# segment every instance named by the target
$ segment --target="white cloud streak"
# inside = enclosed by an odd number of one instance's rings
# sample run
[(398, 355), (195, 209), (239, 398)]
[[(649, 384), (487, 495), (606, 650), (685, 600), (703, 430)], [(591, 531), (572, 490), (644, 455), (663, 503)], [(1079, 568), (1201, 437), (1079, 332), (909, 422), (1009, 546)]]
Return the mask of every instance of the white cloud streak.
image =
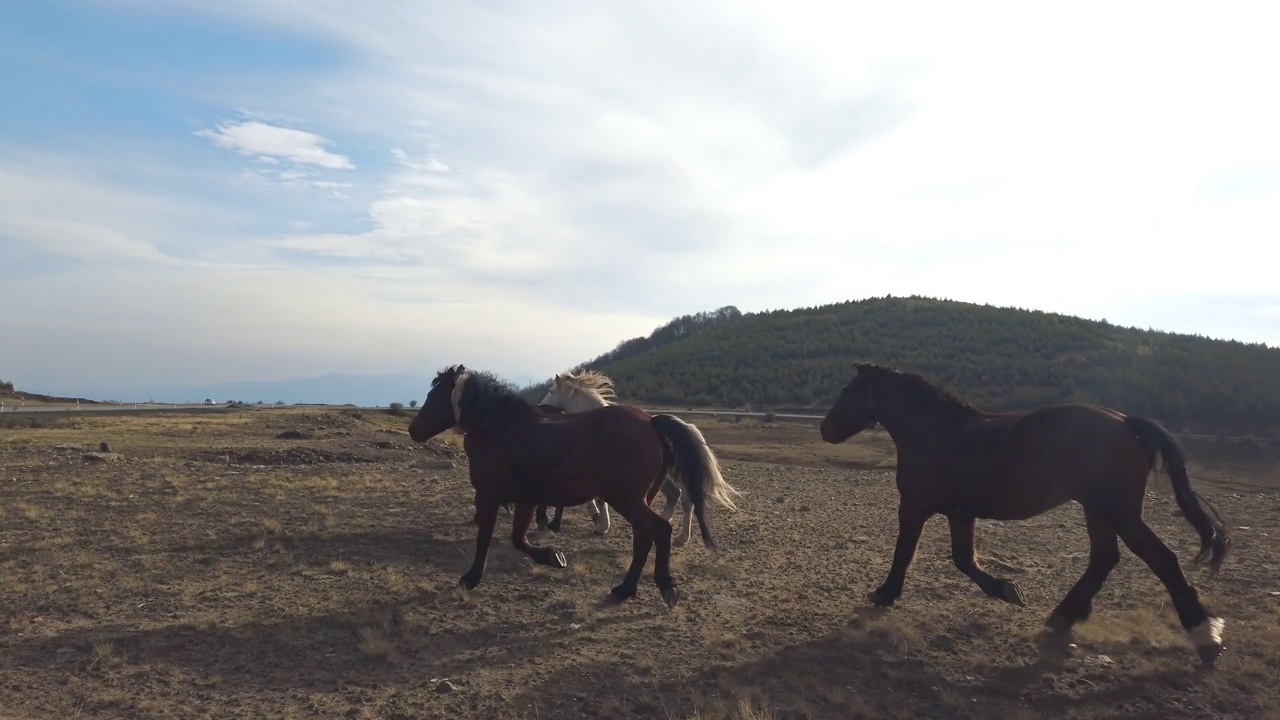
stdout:
[(291, 128), (272, 125), (258, 120), (250, 120), (237, 123), (222, 123), (214, 130), (200, 130), (195, 134), (209, 140), (219, 147), (271, 163), (286, 160), (293, 163), (337, 170), (352, 170), (356, 167), (346, 156), (327, 151), (328, 140), (316, 134)]

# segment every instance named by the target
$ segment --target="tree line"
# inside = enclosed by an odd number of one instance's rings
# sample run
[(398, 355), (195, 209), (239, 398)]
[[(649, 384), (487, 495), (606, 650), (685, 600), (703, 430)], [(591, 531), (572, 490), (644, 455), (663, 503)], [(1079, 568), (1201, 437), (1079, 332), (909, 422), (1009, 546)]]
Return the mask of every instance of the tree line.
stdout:
[[(1059, 314), (927, 298), (889, 296), (807, 308), (744, 314), (732, 307), (676, 318), (645, 337), (623, 341), (614, 349), (579, 366), (608, 373), (622, 398), (650, 403), (737, 408), (788, 407), (826, 409), (853, 375), (853, 361), (875, 362), (922, 374), (978, 407), (991, 410), (1018, 410), (1059, 402), (1097, 403), (1152, 417), (1180, 431), (1254, 433), (1280, 438), (1280, 347), (1126, 327)], [(547, 383), (526, 389), (539, 400)]]

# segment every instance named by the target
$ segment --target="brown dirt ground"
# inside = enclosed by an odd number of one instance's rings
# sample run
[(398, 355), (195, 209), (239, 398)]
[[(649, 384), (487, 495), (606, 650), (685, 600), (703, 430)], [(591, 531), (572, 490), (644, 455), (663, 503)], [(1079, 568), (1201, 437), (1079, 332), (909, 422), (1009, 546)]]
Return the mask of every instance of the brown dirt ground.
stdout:
[[(674, 569), (686, 597), (669, 611), (646, 573), (640, 596), (618, 607), (602, 602), (629, 562), (630, 530), (619, 518), (606, 538), (592, 536), (584, 508), (570, 508), (560, 535), (532, 534), (564, 550), (571, 566), (561, 571), (536, 567), (511, 548), (500, 524), (483, 584), (470, 595), (455, 587), (473, 552), (471, 493), (456, 436), (417, 446), (404, 433), (409, 418), (370, 413), (256, 409), (217, 416), (80, 417), (0, 433), (0, 718), (771, 718), (1045, 717), (1254, 718), (1280, 717), (1280, 559), (1276, 459), (1271, 455), (1240, 458), (1221, 448), (1195, 448), (1194, 482), (1226, 517), (1238, 541), (1219, 577), (1188, 571), (1212, 609), (1226, 618), (1226, 651), (1214, 672), (1202, 672), (1154, 576), (1128, 552), (1096, 600), (1094, 618), (1077, 630), (1073, 652), (1041, 650), (1040, 623), (1084, 568), (1087, 541), (1078, 508), (1072, 506), (1020, 523), (979, 523), (979, 554), (987, 568), (1020, 581), (1031, 605), (1021, 609), (987, 598), (950, 564), (945, 521), (928, 525), (903, 598), (893, 609), (876, 610), (864, 598), (886, 573), (896, 528), (891, 446), (882, 434), (824, 446), (812, 425), (695, 420), (721, 455), (729, 481), (746, 493), (737, 512), (711, 511), (721, 553), (696, 545), (675, 551)], [(1153, 484), (1147, 519), (1185, 561), (1195, 552), (1195, 534), (1178, 515), (1163, 478)], [(104, 440), (120, 456), (93, 463), (83, 457)], [(422, 459), (455, 460), (455, 469), (418, 470)]]

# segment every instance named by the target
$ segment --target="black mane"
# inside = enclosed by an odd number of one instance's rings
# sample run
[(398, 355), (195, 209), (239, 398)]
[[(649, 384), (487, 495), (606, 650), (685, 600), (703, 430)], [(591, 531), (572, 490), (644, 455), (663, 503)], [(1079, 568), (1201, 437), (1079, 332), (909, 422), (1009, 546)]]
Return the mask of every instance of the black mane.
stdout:
[(463, 417), (472, 418), (484, 418), (516, 408), (532, 410), (534, 406), (520, 394), (514, 385), (498, 378), (488, 371), (466, 370), (467, 377), (460, 404)]
[(430, 388), (434, 388), (442, 381), (447, 378), (451, 379), (455, 377), (460, 373), (466, 370), (465, 366), (458, 364), (446, 368), (438, 372), (436, 376), (430, 383)]
[(930, 382), (921, 375), (872, 364), (858, 365), (860, 373), (870, 374), (873, 378), (880, 378), (907, 392), (913, 397), (954, 409), (973, 409), (971, 405), (939, 385)]

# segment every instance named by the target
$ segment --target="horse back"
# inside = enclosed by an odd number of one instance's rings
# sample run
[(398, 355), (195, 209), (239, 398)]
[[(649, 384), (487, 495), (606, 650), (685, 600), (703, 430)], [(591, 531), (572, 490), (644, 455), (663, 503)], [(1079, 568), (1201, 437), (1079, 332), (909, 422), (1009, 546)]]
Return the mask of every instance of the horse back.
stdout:
[(583, 503), (593, 495), (594, 490), (580, 499), (575, 498), (603, 478), (634, 473), (648, 481), (658, 474), (664, 459), (663, 443), (646, 412), (630, 406), (610, 405), (583, 412), (538, 416), (512, 424), (498, 433), (486, 437), (476, 454), (491, 471), (485, 474), (543, 493), (549, 493), (556, 498), (544, 501), (567, 505)]
[(1014, 519), (1038, 514), (1069, 500), (1080, 500), (1108, 484), (1105, 480), (1145, 476), (1148, 467), (1146, 452), (1125, 424), (1123, 414), (1106, 407), (1081, 404), (1062, 404), (1042, 407), (1025, 413), (980, 414), (962, 424), (944, 451), (935, 457), (933, 467), (953, 479), (938, 491), (945, 504), (981, 517)]

